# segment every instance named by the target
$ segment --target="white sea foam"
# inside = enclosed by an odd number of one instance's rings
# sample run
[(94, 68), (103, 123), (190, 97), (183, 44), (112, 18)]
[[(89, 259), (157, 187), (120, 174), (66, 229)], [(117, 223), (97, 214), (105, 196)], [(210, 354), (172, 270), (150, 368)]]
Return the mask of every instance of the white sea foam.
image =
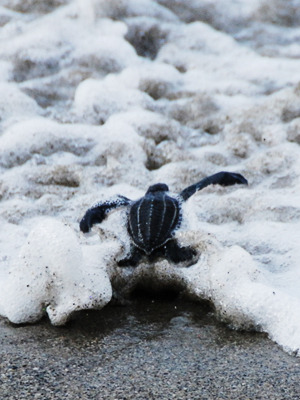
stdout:
[[(213, 0), (187, 2), (167, 0), (101, 1), (61, 0), (39, 3), (28, 0), (6, 0), (0, 10), (0, 223), (0, 313), (15, 323), (34, 322), (47, 313), (53, 324), (63, 324), (75, 310), (103, 307), (111, 300), (112, 288), (125, 296), (142, 284), (152, 288), (174, 286), (194, 299), (208, 299), (214, 304), (217, 316), (236, 328), (255, 329), (266, 332), (287, 351), (300, 354), (300, 269), (299, 262), (300, 202), (299, 147), (300, 142), (299, 27), (300, 16), (291, 2), (267, 1), (225, 0), (226, 7)], [(198, 250), (199, 262), (188, 268), (175, 267), (162, 259), (151, 265), (144, 260), (137, 268), (118, 268), (116, 262), (127, 254), (130, 244), (126, 229), (126, 213), (124, 208), (113, 213), (88, 236), (79, 233), (78, 222), (88, 207), (96, 202), (121, 194), (133, 199), (140, 198), (151, 183), (165, 182), (175, 194), (205, 176), (221, 170), (241, 172), (249, 181), (249, 187), (208, 187), (184, 203), (184, 222), (176, 237), (182, 244), (194, 246)]]
[(111, 286), (104, 266), (99, 263), (100, 259), (95, 252), (87, 251), (85, 247), (81, 248), (77, 238), (72, 229), (60, 222), (55, 220), (42, 219), (36, 222), (36, 227), (31, 231), (17, 256), (13, 258), (7, 277), (1, 280), (1, 313), (15, 323), (30, 322), (35, 322), (43, 316), (46, 310), (52, 323), (58, 325), (65, 323), (70, 313), (85, 308), (101, 308), (111, 300)]

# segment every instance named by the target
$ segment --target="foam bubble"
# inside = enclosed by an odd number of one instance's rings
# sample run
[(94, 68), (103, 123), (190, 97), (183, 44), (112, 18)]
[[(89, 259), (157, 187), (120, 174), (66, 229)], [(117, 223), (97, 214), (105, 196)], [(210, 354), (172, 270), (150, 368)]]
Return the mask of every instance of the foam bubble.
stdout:
[(13, 261), (6, 280), (2, 281), (1, 296), (1, 305), (2, 313), (14, 323), (36, 322), (47, 312), (51, 322), (56, 325), (64, 324), (70, 315), (75, 311), (83, 309), (103, 307), (111, 298), (111, 288), (109, 280), (104, 268), (99, 265), (97, 253), (81, 249), (79, 242), (71, 228), (56, 220), (42, 219), (28, 236), (17, 257)]

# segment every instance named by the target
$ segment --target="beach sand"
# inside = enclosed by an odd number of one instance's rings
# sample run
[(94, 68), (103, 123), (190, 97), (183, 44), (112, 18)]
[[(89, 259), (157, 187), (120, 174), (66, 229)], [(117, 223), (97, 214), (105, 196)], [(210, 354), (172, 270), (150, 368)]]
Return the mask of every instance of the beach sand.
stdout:
[(249, 399), (299, 399), (300, 359), (286, 353), (263, 334), (234, 331), (217, 321), (206, 304), (188, 303), (179, 299), (139, 299), (126, 306), (110, 306), (100, 311), (79, 312), (66, 327), (54, 327), (46, 320), (34, 325), (14, 326), (2, 319), (0, 323), (1, 356), (0, 399), (102, 399)]

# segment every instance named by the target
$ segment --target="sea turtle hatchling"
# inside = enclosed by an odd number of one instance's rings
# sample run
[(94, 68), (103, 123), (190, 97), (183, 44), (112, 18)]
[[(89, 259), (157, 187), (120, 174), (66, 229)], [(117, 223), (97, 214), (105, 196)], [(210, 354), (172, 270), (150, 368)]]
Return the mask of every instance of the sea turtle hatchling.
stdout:
[(135, 201), (119, 195), (110, 200), (100, 202), (87, 210), (80, 223), (81, 232), (88, 233), (94, 224), (102, 222), (110, 211), (118, 207), (128, 206), (127, 221), (127, 228), (131, 241), (131, 250), (127, 257), (118, 262), (118, 266), (136, 266), (142, 257), (146, 255), (151, 262), (158, 257), (164, 257), (173, 263), (178, 263), (191, 260), (196, 255), (196, 251), (191, 247), (180, 247), (174, 236), (175, 231), (180, 227), (182, 218), (181, 204), (189, 198), (197, 191), (202, 189), (211, 184), (218, 184), (224, 186), (228, 186), (236, 184), (247, 184), (248, 182), (241, 174), (229, 172), (220, 172), (203, 179), (199, 182), (188, 187), (176, 196), (171, 196), (167, 185), (163, 183), (155, 184), (149, 187), (145, 195), (141, 198)]

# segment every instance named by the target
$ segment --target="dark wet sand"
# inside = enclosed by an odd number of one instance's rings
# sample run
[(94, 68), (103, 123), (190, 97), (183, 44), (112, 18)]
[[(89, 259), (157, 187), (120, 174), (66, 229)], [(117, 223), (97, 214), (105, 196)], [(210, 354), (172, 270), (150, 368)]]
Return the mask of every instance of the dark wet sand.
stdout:
[(102, 311), (82, 312), (64, 328), (52, 327), (46, 319), (37, 325), (16, 327), (0, 319), (1, 344), (0, 399), (73, 399), (146, 399), (273, 399), (295, 400), (300, 398), (300, 359), (286, 354), (263, 334), (233, 331), (216, 321), (205, 305), (189, 303), (177, 300), (158, 300), (144, 299), (125, 307), (108, 307)]

